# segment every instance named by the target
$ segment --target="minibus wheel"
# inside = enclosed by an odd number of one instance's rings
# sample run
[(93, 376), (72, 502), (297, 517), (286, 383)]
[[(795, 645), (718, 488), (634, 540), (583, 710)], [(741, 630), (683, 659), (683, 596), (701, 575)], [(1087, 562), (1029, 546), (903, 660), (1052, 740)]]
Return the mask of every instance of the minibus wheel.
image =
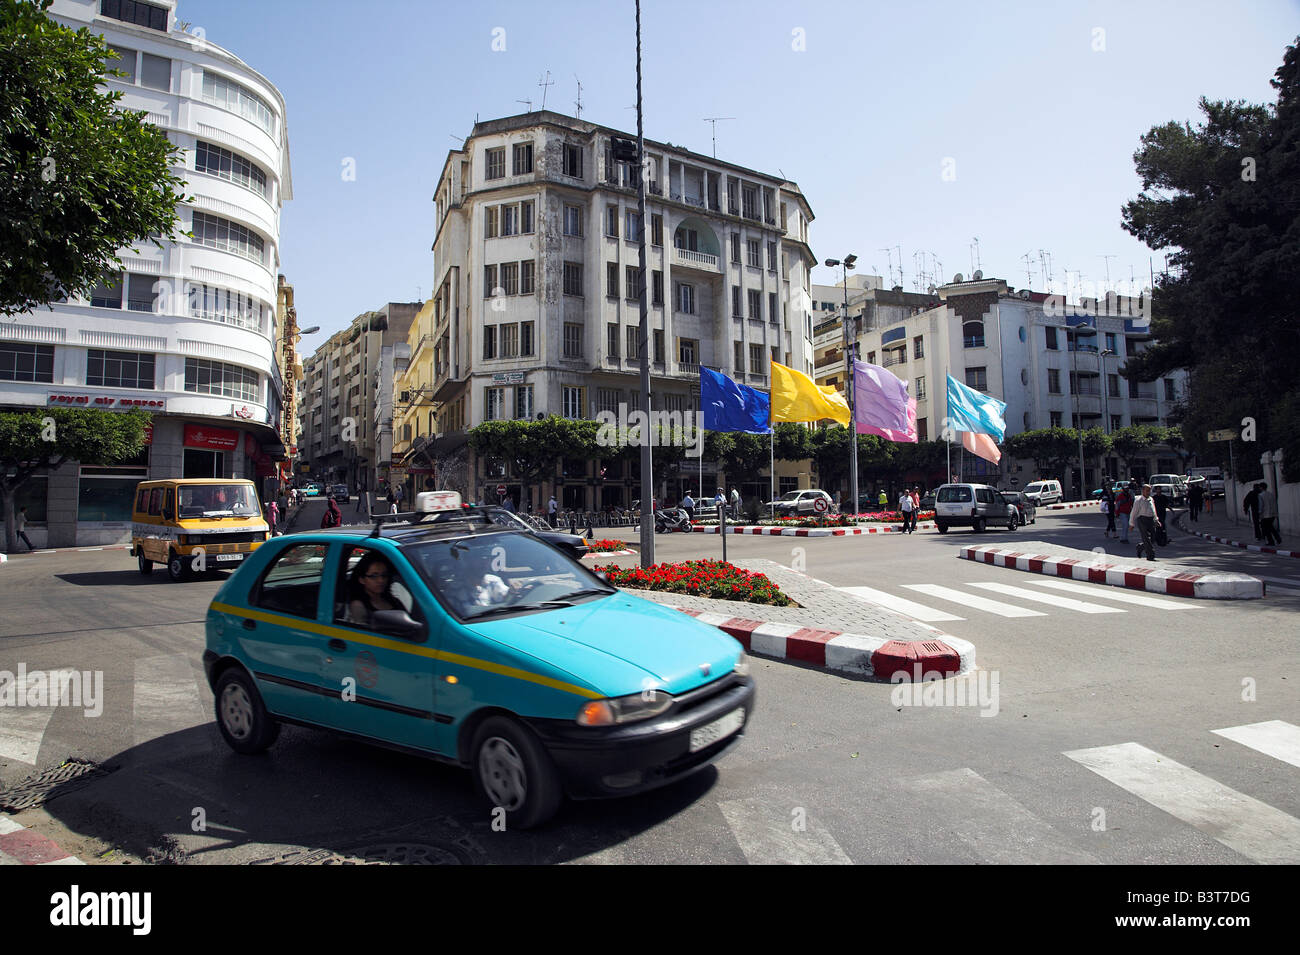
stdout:
[(168, 574), (170, 579), (175, 582), (179, 582), (185, 580), (187, 576), (187, 559), (182, 555), (174, 551), (170, 551), (167, 566)]
[(138, 565), (140, 574), (147, 576), (152, 574), (153, 568), (153, 561), (147, 559), (144, 554), (143, 550), (138, 550), (137, 554), (138, 560)]

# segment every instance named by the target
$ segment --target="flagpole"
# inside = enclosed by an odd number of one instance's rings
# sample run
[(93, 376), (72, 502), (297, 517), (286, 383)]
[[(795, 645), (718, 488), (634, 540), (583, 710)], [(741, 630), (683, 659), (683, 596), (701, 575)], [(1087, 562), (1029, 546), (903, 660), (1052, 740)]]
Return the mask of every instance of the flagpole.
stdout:
[(769, 434), (770, 441), (769, 444), (770, 455), (769, 462), (770, 486), (769, 500), (774, 503), (770, 507), (771, 516), (774, 517), (775, 487), (774, 456), (774, 424)]

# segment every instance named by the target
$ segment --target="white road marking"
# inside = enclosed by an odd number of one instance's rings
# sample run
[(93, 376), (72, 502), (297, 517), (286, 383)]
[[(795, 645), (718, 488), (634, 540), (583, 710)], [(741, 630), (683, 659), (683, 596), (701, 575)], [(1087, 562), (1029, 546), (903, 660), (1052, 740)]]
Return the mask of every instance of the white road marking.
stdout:
[(1072, 583), (1067, 581), (1044, 578), (1045, 579), (1031, 579), (1029, 582), (1040, 586), (1123, 603), (1133, 604), (1171, 611), (1194, 610), (1204, 609), (1203, 606), (1190, 601), (1139, 595), (1119, 588), (1098, 584), (1090, 584)]
[(1097, 859), (1068, 840), (1052, 826), (1031, 812), (999, 788), (968, 768), (963, 768), (905, 780), (902, 786), (924, 799), (932, 795), (942, 811), (929, 813), (987, 862), (994, 864), (1097, 864)]
[(1010, 618), (1046, 616), (1041, 612), (1015, 606), (933, 584), (908, 584), (904, 587), (935, 597), (951, 601), (974, 609), (983, 610), (1001, 616)]
[(1211, 731), (1219, 735), (1294, 766), (1300, 767), (1300, 727), (1280, 720), (1274, 720), (1221, 729)]
[(844, 592), (887, 609), (913, 617), (924, 622), (959, 621), (965, 619), (895, 595), (863, 586), (839, 587)]
[(853, 865), (852, 861), (843, 851), (827, 831), (809, 823), (804, 831), (794, 830), (793, 806), (771, 805), (755, 798), (720, 802), (719, 808), (749, 864)]
[(35, 670), (23, 674), (22, 678), (11, 675), (12, 689), (3, 690), (6, 699), (11, 691), (16, 705), (0, 707), (0, 757), (33, 765), (37, 763), (38, 753), (47, 727), (55, 712), (57, 701), (44, 706), (28, 706), (27, 702), (29, 686), (36, 680), (51, 688), (62, 687), (64, 677), (79, 678), (78, 671), (68, 668), (57, 668), (49, 671)]
[(5, 814), (0, 814), (0, 835), (3, 835), (24, 829), (25, 827), (13, 821), (11, 817)]
[(1300, 820), (1256, 799), (1245, 795), (1137, 743), (1129, 743), (1065, 752), (1064, 755), (1154, 806), (1196, 828), (1248, 859), (1263, 864), (1300, 864)]
[(1028, 589), (1002, 583), (988, 582), (973, 582), (966, 585), (989, 590), (1006, 595), (1088, 614), (1115, 613), (1127, 612), (1120, 608), (1110, 607), (1078, 600), (1070, 597), (1038, 593)]
[[(189, 655), (185, 654), (170, 654), (139, 659), (135, 663), (134, 713), (134, 743), (138, 746), (158, 738), (210, 722), (202, 703)], [(211, 741), (208, 734), (194, 734), (185, 749), (211, 749)]]

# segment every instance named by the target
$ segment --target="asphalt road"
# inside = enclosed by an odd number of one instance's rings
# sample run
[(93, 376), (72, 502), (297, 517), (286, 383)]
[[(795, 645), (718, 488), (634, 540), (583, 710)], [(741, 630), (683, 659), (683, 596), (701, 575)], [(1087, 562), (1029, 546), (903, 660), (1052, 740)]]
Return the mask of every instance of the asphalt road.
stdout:
[[(1255, 601), (1161, 601), (1184, 609), (1126, 604), (1096, 593), (1055, 593), (1118, 612), (1100, 613), (975, 586), (987, 582), (1053, 597), (1032, 575), (957, 560), (955, 550), (971, 540), (999, 544), (1013, 535), (994, 532), (820, 539), (730, 538), (729, 557), (773, 559), (840, 587), (869, 587), (879, 600), (909, 600), (924, 613), (950, 616), (930, 625), (975, 642), (986, 695), (967, 705), (926, 705), (890, 685), (852, 680), (785, 663), (755, 660), (760, 697), (744, 742), (715, 768), (667, 790), (625, 800), (568, 804), (551, 826), (533, 833), (497, 832), (464, 771), (290, 727), (267, 755), (245, 758), (227, 750), (211, 720), (212, 698), (202, 675), (203, 615), (219, 580), (171, 584), (161, 570), (143, 579), (125, 550), (16, 557), (0, 567), (0, 670), (72, 668), (103, 673), (102, 714), (72, 708), (0, 709), (0, 783), (7, 787), (74, 756), (117, 767), (113, 773), (17, 818), (89, 858), (108, 845), (122, 855), (202, 863), (306, 859), (311, 852), (430, 862), (974, 862), (1223, 863), (1300, 861), (1299, 655), (1294, 636), (1300, 590)], [(1300, 576), (1279, 558), (1262, 558), (1177, 535), (1166, 555), (1225, 570), (1261, 565), (1278, 577)], [(1037, 525), (1014, 535), (1086, 548), (1101, 543), (1097, 515), (1044, 512)], [(716, 535), (669, 535), (658, 538), (658, 559), (719, 555)], [(1001, 616), (970, 598), (981, 597), (1042, 616)], [(301, 530), (318, 526), (320, 505), (313, 503), (300, 519)]]

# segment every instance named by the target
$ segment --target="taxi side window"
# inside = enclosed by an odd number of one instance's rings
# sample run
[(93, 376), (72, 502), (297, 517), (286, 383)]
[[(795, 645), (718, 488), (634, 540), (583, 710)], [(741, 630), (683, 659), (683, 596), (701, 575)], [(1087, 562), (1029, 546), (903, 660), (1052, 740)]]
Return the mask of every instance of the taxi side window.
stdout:
[(382, 633), (372, 622), (372, 613), (381, 610), (403, 610), (415, 619), (421, 619), (414, 597), (400, 574), (386, 556), (373, 548), (355, 547), (346, 550), (335, 592), (334, 619), (336, 623)]
[(301, 544), (286, 548), (272, 563), (259, 582), (250, 602), (254, 607), (311, 619), (316, 619), (327, 545), (323, 544)]

